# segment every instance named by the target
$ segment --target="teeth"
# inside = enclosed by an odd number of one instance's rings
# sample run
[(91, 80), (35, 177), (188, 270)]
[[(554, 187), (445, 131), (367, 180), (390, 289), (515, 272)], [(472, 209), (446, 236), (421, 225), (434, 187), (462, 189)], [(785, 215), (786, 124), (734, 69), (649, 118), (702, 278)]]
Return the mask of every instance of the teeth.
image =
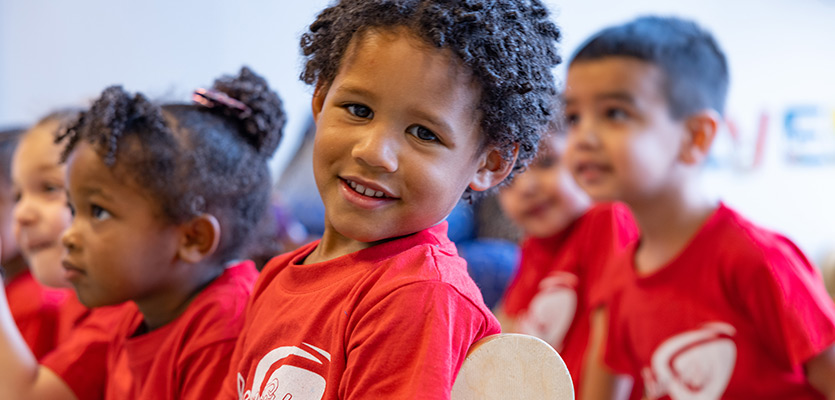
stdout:
[(381, 191), (376, 191), (373, 189), (365, 187), (362, 185), (352, 181), (347, 180), (349, 186), (357, 192), (366, 196), (373, 197), (381, 198), (386, 195)]

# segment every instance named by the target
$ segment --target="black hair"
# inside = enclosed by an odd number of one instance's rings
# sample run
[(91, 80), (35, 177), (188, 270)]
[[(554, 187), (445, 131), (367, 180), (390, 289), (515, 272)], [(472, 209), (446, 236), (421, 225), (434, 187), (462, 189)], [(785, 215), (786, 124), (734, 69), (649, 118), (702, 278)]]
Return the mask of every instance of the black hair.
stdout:
[(7, 189), (11, 187), (11, 163), (15, 149), (25, 129), (19, 128), (14, 128), (12, 129), (5, 129), (0, 131), (0, 185), (0, 189)]
[(306, 83), (327, 89), (335, 78), (350, 42), (370, 29), (404, 27), (433, 47), (451, 50), (473, 74), (481, 90), (478, 108), (482, 115), (480, 125), (485, 137), (484, 144), (496, 146), (507, 160), (511, 159), (514, 146), (518, 144), (519, 154), (513, 172), (523, 168), (536, 152), (540, 135), (558, 110), (554, 102), (556, 90), (552, 69), (562, 61), (556, 46), (561, 37), (559, 28), (550, 20), (547, 8), (538, 0), (342, 0), (322, 11), (301, 39), (301, 48), (307, 62), (300, 78)]
[(225, 76), (215, 81), (213, 89), (245, 105), (244, 110), (217, 102), (208, 105), (172, 104), (158, 106), (141, 94), (130, 95), (117, 85), (107, 88), (89, 110), (83, 113), (59, 140), (65, 140), (64, 161), (81, 140), (90, 143), (106, 164), (118, 171), (123, 171), (158, 202), (161, 217), (172, 223), (182, 223), (205, 212), (216, 216), (221, 226), (221, 240), (213, 258), (222, 263), (239, 257), (256, 224), (264, 215), (269, 201), (271, 182), (267, 161), (276, 149), (281, 138), (285, 119), (281, 100), (275, 92), (271, 91), (263, 78), (244, 66), (237, 77)]
[(729, 75), (726, 57), (713, 36), (705, 30), (692, 21), (674, 17), (644, 16), (624, 24), (603, 29), (586, 41), (572, 57), (570, 65), (584, 61), (596, 60), (613, 56), (631, 57), (654, 65), (660, 68), (665, 78), (663, 88), (672, 116), (680, 119), (704, 109), (713, 109), (723, 115), (729, 83)]

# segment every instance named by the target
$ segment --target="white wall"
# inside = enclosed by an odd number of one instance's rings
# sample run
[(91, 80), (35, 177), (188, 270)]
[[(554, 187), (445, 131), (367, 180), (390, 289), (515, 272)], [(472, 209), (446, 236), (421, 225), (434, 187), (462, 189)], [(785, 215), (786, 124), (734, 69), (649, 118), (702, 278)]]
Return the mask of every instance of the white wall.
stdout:
[[(185, 101), (193, 88), (209, 85), (218, 74), (234, 72), (245, 63), (264, 75), (281, 94), (290, 117), (286, 140), (273, 163), (278, 172), (294, 149), (309, 109), (310, 90), (297, 80), (300, 68), (297, 38), (327, 1), (254, 0), (235, 2), (185, 0), (175, 1), (147, 0), (140, 2), (93, 0), (56, 1), (44, 0), (0, 0), (0, 126), (29, 123), (54, 107), (84, 103), (110, 84), (121, 83), (128, 89), (171, 100)], [(693, 17), (715, 34), (729, 56), (732, 79), (728, 116), (737, 123), (740, 139), (736, 147), (727, 132), (716, 146), (715, 165), (705, 172), (706, 187), (758, 222), (786, 233), (818, 261), (826, 249), (835, 245), (835, 210), (830, 199), (835, 197), (835, 163), (828, 161), (815, 164), (787, 161), (787, 151), (793, 146), (806, 154), (818, 153), (835, 157), (835, 17), (835, 0), (692, 0), (672, 2), (661, 0), (606, 1), (600, 0), (548, 0), (564, 33), (563, 50), (566, 59), (587, 36), (608, 24), (622, 22), (647, 12)], [(811, 106), (817, 108), (817, 114), (800, 114), (792, 129), (812, 132), (814, 140), (805, 144), (787, 141), (785, 118), (793, 110), (804, 110)], [(751, 166), (760, 114), (768, 115), (762, 161), (757, 167)]]

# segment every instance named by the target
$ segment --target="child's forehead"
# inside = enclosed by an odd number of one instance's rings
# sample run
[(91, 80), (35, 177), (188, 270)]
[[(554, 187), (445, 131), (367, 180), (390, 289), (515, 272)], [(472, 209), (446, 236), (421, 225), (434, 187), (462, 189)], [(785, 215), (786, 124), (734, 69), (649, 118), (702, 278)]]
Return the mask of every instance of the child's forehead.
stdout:
[(417, 61), (421, 56), (429, 55), (442, 59), (448, 65), (447, 76), (457, 76), (464, 84), (476, 86), (481, 91), (479, 83), (474, 76), (473, 70), (464, 63), (462, 59), (449, 48), (445, 47), (437, 47), (419, 35), (413, 30), (404, 26), (392, 26), (388, 27), (369, 27), (355, 33), (350, 40), (340, 63), (340, 68), (337, 72), (337, 76), (343, 71), (345, 67), (354, 64), (358, 59), (362, 59), (375, 52), (396, 42), (408, 44), (407, 50), (410, 54), (403, 55)]
[(663, 95), (666, 84), (666, 78), (661, 68), (654, 64), (634, 57), (618, 56), (611, 56), (597, 59), (576, 61), (570, 65), (567, 74), (564, 100), (568, 103), (575, 101), (577, 96), (588, 95), (598, 98), (619, 97), (629, 98), (650, 96), (655, 97)]
[(95, 192), (114, 198), (141, 198), (152, 203), (156, 203), (147, 189), (140, 185), (138, 177), (134, 171), (121, 159), (117, 158), (113, 165), (107, 165), (102, 157), (102, 153), (91, 144), (86, 142), (81, 142), (73, 150), (68, 159), (67, 163), (70, 170), (68, 174), (70, 187), (85, 190), (89, 193), (93, 187)]

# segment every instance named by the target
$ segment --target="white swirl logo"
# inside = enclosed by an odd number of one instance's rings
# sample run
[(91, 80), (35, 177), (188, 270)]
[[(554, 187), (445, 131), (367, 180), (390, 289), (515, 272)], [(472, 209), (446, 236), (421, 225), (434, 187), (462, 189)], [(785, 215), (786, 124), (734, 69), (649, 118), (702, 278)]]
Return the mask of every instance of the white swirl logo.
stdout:
[[(321, 360), (313, 354), (299, 347), (291, 346), (277, 348), (267, 353), (257, 365), (250, 390), (245, 390), (246, 382), (243, 376), (239, 372), (237, 378), (238, 400), (321, 400), (325, 392), (326, 380), (318, 374), (292, 365), (283, 365), (273, 371), (263, 387), (263, 391), (259, 391), (265, 381), (266, 375), (274, 365), (289, 356), (293, 355), (305, 358), (322, 364)], [(330, 354), (304, 342), (303, 345), (317, 352), (328, 361), (330, 361)]]
[(733, 338), (736, 328), (726, 323), (713, 322), (703, 325), (700, 329), (683, 332), (664, 341), (653, 354), (651, 362), (651, 369), (645, 368), (642, 373), (646, 387), (647, 396), (652, 399), (669, 395), (672, 399), (705, 400), (721, 398), (729, 382), (735, 366), (737, 351)]

